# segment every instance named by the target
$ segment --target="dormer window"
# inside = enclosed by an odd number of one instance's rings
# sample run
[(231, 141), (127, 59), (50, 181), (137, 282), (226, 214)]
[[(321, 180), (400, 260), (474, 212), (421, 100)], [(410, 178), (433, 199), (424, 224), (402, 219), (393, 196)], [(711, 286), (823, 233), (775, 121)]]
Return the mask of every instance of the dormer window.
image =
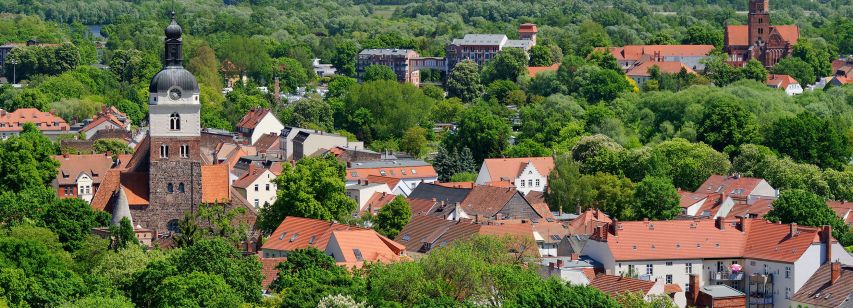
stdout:
[(180, 130), (180, 115), (177, 113), (172, 113), (170, 117), (170, 130), (171, 130), (175, 131)]

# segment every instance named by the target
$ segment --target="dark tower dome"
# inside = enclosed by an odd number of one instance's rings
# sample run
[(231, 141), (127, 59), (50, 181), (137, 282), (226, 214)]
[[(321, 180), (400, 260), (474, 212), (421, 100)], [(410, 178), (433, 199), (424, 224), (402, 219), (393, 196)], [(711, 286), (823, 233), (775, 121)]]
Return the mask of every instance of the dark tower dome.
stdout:
[(200, 92), (199, 86), (193, 74), (181, 67), (168, 67), (162, 70), (153, 77), (149, 86), (149, 93), (157, 93), (161, 95), (167, 95), (170, 90), (176, 87), (185, 94), (196, 94)]
[(165, 29), (165, 34), (167, 39), (180, 39), (182, 35), (182, 29), (180, 25), (176, 22), (176, 15), (174, 11), (171, 13), (172, 17), (170, 25), (168, 25)]
[[(182, 29), (177, 23), (175, 13), (172, 11), (172, 20), (165, 30), (166, 37), (164, 42), (165, 48), (165, 65), (163, 69), (153, 77), (149, 85), (149, 93), (161, 97), (168, 96), (174, 100), (191, 97), (199, 94), (200, 89), (195, 77), (183, 67), (182, 41), (181, 37)], [(148, 102), (151, 104), (157, 104), (161, 102), (155, 99)]]

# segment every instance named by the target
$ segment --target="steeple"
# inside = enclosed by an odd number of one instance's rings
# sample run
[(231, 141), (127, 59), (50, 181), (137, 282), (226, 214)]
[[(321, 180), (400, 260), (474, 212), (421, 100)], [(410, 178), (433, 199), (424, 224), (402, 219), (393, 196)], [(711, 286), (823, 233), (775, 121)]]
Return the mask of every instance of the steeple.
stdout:
[(182, 67), (183, 56), (182, 53), (182, 28), (177, 22), (174, 10), (171, 14), (171, 23), (165, 29), (165, 63), (166, 67)]

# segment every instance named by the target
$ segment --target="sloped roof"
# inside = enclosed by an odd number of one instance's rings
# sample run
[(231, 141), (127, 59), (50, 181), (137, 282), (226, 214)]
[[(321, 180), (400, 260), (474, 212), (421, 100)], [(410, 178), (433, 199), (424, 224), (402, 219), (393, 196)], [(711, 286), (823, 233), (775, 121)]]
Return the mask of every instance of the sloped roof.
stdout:
[(630, 69), (626, 74), (629, 76), (651, 76), (651, 73), (649, 71), (652, 67), (657, 66), (662, 73), (677, 74), (684, 68), (688, 73), (693, 74), (697, 74), (694, 70), (688, 67), (681, 62), (671, 61), (646, 61)]
[(549, 71), (555, 72), (559, 69), (560, 65), (559, 63), (556, 63), (550, 66), (534, 66), (528, 67), (528, 75), (533, 78), (535, 78), (539, 73)]
[(369, 209), (372, 209), (372, 214), (377, 214), (380, 209), (395, 199), (396, 195), (388, 193), (380, 192), (374, 192), (365, 204), (365, 206), (361, 209), (360, 213), (365, 212)]
[(687, 191), (679, 190), (678, 193), (680, 197), (679, 206), (683, 208), (686, 208), (699, 202), (704, 199), (708, 198), (709, 194), (703, 193), (696, 193)]
[[(346, 169), (346, 177), (347, 181), (352, 181), (360, 179), (365, 179), (372, 175), (373, 176), (381, 176), (392, 177), (402, 179), (410, 179), (433, 178), (438, 176), (433, 166), (426, 163), (418, 165), (407, 165), (403, 164), (399, 165), (388, 164), (384, 166), (369, 167), (357, 166), (355, 163)], [(368, 164), (368, 162), (364, 162), (361, 164)]]
[(400, 232), (395, 239), (395, 241), (405, 246), (407, 251), (416, 251), (425, 252), (430, 249), (443, 246), (453, 241), (468, 238), (476, 234), (479, 230), (480, 226), (467, 221), (458, 221), (446, 220), (440, 217), (428, 216), (419, 216), (415, 215), (410, 221)]
[(111, 156), (103, 154), (88, 154), (84, 155), (57, 155), (53, 157), (60, 163), (56, 180), (59, 185), (70, 185), (75, 184), (79, 175), (84, 173), (90, 176), (95, 184), (100, 184), (107, 171), (112, 168), (114, 163)]
[(739, 196), (744, 197), (750, 195), (763, 180), (764, 179), (757, 178), (734, 176), (712, 175), (696, 189), (695, 193), (722, 193), (726, 195)]
[(71, 128), (65, 120), (49, 112), (43, 112), (35, 108), (21, 108), (11, 112), (0, 109), (0, 125), (0, 131), (17, 132), (23, 130), (23, 123), (34, 123), (40, 131), (67, 131)]
[(230, 202), (229, 171), (227, 165), (203, 165), (201, 169), (202, 195), (202, 203)]
[(837, 216), (845, 221), (845, 223), (849, 224), (853, 223), (853, 215), (849, 215), (850, 212), (853, 211), (853, 202), (843, 201), (834, 201), (830, 200), (826, 202), (829, 207), (835, 212)]
[[(331, 238), (334, 238), (342, 254), (343, 261), (338, 263), (350, 264), (363, 263), (364, 261), (377, 262), (393, 262), (400, 259), (400, 255), (405, 250), (405, 246), (385, 238), (373, 230), (337, 230), (332, 232)], [(355, 254), (356, 250), (362, 254), (360, 258)]]
[(590, 235), (596, 227), (612, 222), (609, 216), (597, 209), (588, 209), (582, 213), (568, 224), (571, 234), (576, 235)]
[(268, 114), (272, 111), (267, 108), (256, 107), (248, 111), (246, 115), (241, 119), (237, 126), (239, 128), (250, 129), (254, 129), (259, 122)]
[(262, 263), (262, 272), (263, 276), (262, 285), (263, 289), (268, 289), (271, 284), (278, 276), (278, 272), (277, 266), (282, 262), (286, 261), (288, 258), (260, 258), (260, 262)]
[[(730, 25), (726, 27), (727, 45), (732, 46), (747, 46), (751, 45), (749, 41), (749, 29), (748, 25)], [(771, 32), (775, 30), (779, 33), (782, 39), (792, 45), (796, 44), (799, 38), (799, 28), (795, 25), (780, 25), (778, 26), (771, 26)]]
[(247, 172), (241, 177), (234, 181), (232, 185), (239, 188), (247, 189), (257, 180), (261, 177), (266, 175), (269, 170), (271, 174), (273, 172), (269, 169), (259, 168), (254, 165), (249, 165), (249, 171)]
[(91, 201), (92, 209), (104, 211), (113, 195), (113, 194), (120, 185), (121, 171), (113, 169), (115, 170), (107, 170), (99, 187)]
[(543, 192), (535, 191), (529, 191), (524, 197), (531, 205), (533, 208), (542, 218), (556, 220), (556, 217), (554, 216), (545, 200)]
[(818, 307), (849, 307), (851, 298), (853, 294), (853, 266), (840, 264), (840, 275), (834, 283), (831, 282), (831, 271), (832, 263), (826, 263), (821, 266), (795, 294), (791, 297), (791, 301), (793, 301)]
[(435, 182), (431, 184), (433, 184), (438, 185), (443, 187), (454, 188), (463, 188), (470, 189), (477, 185), (473, 182)]
[(458, 202), (462, 202), (467, 196), (472, 189), (466, 188), (458, 188), (446, 187), (432, 183), (421, 183), (409, 194), (408, 198), (412, 199), (435, 200), (440, 202), (443, 201), (449, 204), (452, 204)]
[[(606, 49), (618, 60), (640, 61), (645, 56), (653, 56), (658, 53), (661, 56), (674, 56), (693, 57), (709, 55), (715, 48), (713, 45), (627, 45), (623, 47), (614, 47)], [(596, 48), (597, 51), (605, 51), (605, 48)]]
[(600, 290), (605, 293), (611, 296), (615, 296), (622, 293), (631, 292), (642, 292), (644, 295), (648, 293), (655, 284), (656, 282), (620, 276), (602, 274), (597, 276), (590, 282), (590, 286)]
[(389, 188), (393, 190), (400, 182), (400, 179), (391, 177), (374, 175), (369, 175), (368, 177), (367, 175), (367, 180), (371, 183), (383, 183), (387, 184)]
[(535, 169), (542, 175), (547, 177), (554, 167), (554, 161), (552, 157), (529, 157), (525, 158), (503, 158), (485, 159), (482, 167), (487, 169), (490, 177), (490, 182), (500, 182), (517, 178), (524, 169), (530, 163), (532, 163)]
[(464, 200), (460, 203), (464, 211), (470, 215), (479, 215), (485, 218), (492, 217), (506, 205), (512, 197), (519, 193), (515, 188), (507, 188), (487, 186), (477, 186), (472, 189)]
[(107, 114), (105, 115), (99, 115), (86, 125), (81, 128), (80, 131), (86, 132), (92, 129), (105, 122), (110, 122), (118, 127), (124, 127), (124, 123), (123, 123), (117, 118), (111, 114)]
[(730, 219), (741, 217), (757, 218), (761, 218), (769, 212), (772, 208), (772, 204), (775, 199), (767, 198), (761, 198), (753, 200), (752, 203), (741, 202), (737, 202), (728, 213), (727, 218)]
[(266, 153), (269, 149), (278, 147), (280, 138), (278, 134), (274, 133), (268, 133), (262, 135), (255, 143), (253, 146), (261, 153)]
[(146, 172), (121, 172), (121, 186), (124, 187), (127, 194), (128, 200), (130, 206), (136, 206), (149, 205), (149, 174)]
[(290, 216), (287, 216), (281, 223), (272, 234), (262, 247), (262, 249), (267, 249), (285, 251), (289, 251), (311, 247), (317, 248), (324, 251), (333, 230), (364, 229), (362, 228), (321, 220)]
[(409, 202), (411, 210), (412, 210), (413, 216), (424, 215), (428, 215), (438, 203), (437, 201), (429, 199), (416, 199), (408, 198), (407, 201)]
[(769, 74), (767, 78), (766, 84), (771, 87), (779, 89), (786, 89), (790, 85), (795, 84), (799, 84), (795, 79), (788, 75), (780, 74)]

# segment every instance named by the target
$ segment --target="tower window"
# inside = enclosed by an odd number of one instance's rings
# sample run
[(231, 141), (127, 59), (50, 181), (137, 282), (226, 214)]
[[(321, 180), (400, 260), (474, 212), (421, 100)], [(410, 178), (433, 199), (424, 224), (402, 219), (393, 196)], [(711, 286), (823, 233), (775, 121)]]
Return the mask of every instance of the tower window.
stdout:
[(167, 192), (169, 193), (173, 193), (174, 191), (174, 185), (172, 183), (168, 183), (167, 186)]
[(184, 183), (179, 183), (178, 188), (178, 192), (183, 193), (185, 192), (185, 187)]
[(189, 156), (189, 150), (188, 145), (184, 144), (183, 143), (180, 147), (180, 154), (181, 158), (188, 158)]
[(758, 21), (758, 23), (763, 23), (763, 19), (761, 18), (759, 18)]
[(170, 117), (170, 130), (180, 130), (180, 115), (177, 113), (172, 113)]
[(160, 146), (160, 157), (163, 158), (168, 158), (169, 154), (169, 149), (168, 145), (164, 145), (166, 144)]
[(758, 31), (759, 34), (763, 34), (763, 28), (759, 28)]

